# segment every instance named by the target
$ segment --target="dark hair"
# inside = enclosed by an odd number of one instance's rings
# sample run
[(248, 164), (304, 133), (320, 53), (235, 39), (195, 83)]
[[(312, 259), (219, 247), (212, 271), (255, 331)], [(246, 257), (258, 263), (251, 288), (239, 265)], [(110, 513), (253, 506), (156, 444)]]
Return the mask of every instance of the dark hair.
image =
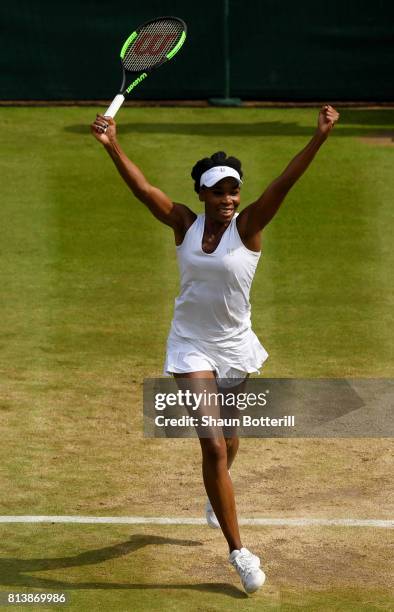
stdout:
[(242, 179), (243, 173), (241, 166), (241, 161), (237, 158), (230, 156), (228, 158), (226, 153), (222, 151), (219, 151), (208, 157), (199, 160), (194, 166), (192, 170), (191, 175), (195, 183), (194, 188), (197, 193), (199, 193), (200, 187), (200, 180), (203, 173), (208, 170), (216, 166), (228, 166), (234, 169), (239, 173)]

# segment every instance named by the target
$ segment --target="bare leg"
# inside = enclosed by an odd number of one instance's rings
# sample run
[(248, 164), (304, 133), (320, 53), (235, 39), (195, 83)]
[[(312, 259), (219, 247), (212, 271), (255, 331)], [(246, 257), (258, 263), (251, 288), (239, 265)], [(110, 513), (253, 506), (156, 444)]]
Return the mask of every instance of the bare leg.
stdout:
[(239, 437), (235, 436), (231, 438), (225, 438), (225, 440), (227, 451), (227, 469), (229, 470), (234, 460), (239, 448)]
[[(205, 438), (199, 437), (202, 453), (202, 468), (204, 484), (210, 501), (223, 533), (228, 543), (231, 552), (242, 547), (240, 537), (232, 482), (228, 472), (228, 444), (230, 448), (230, 464), (234, 458), (238, 447), (236, 441), (231, 437), (227, 443), (222, 434), (215, 437)], [(202, 378), (207, 383), (208, 390), (217, 393), (218, 391), (213, 371), (205, 371), (175, 375), (178, 385), (183, 388), (188, 388), (193, 392), (201, 389)]]
[(242, 548), (240, 536), (235, 504), (234, 492), (232, 482), (228, 472), (227, 463), (227, 453), (226, 444), (224, 438), (201, 438), (200, 441), (202, 452), (202, 468), (205, 487), (213, 509), (229, 546), (230, 554), (233, 550)]
[[(230, 436), (225, 438), (227, 450), (227, 467), (229, 470), (234, 460), (239, 448), (239, 438), (237, 435), (237, 431), (235, 426)], [(248, 374), (244, 381), (237, 385), (233, 387), (219, 388), (219, 391), (225, 395), (225, 396), (229, 393), (236, 395), (240, 393), (245, 391), (246, 383), (247, 379), (249, 375)], [(236, 409), (232, 410), (227, 407), (222, 415), (224, 419), (225, 416), (235, 417), (240, 416)]]

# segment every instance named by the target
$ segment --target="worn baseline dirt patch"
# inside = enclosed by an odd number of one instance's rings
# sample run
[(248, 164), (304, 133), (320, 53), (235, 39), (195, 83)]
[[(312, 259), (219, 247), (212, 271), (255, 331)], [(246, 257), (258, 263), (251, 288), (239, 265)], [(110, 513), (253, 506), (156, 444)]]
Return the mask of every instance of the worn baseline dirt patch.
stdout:
[(394, 146), (394, 129), (393, 131), (377, 132), (369, 134), (371, 135), (361, 137), (360, 140), (365, 143), (373, 145), (390, 146)]

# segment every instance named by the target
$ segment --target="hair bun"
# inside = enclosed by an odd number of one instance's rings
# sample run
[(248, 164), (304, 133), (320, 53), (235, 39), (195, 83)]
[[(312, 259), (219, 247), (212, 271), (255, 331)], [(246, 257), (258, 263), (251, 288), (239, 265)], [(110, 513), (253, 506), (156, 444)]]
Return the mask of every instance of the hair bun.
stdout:
[(217, 164), (221, 165), (225, 165), (224, 164), (227, 158), (226, 152), (220, 151), (215, 153), (211, 156), (212, 163), (213, 161), (213, 166)]

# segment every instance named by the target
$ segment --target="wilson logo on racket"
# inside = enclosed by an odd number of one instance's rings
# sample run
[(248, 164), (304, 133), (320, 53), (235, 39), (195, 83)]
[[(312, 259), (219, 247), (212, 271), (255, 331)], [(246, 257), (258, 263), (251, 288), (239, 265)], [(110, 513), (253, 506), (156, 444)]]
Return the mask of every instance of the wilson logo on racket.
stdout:
[(165, 34), (157, 34), (145, 33), (139, 37), (134, 47), (134, 54), (141, 56), (145, 55), (154, 56), (158, 55), (171, 46), (171, 45), (178, 37), (177, 33)]
[(146, 73), (142, 73), (138, 78), (134, 80), (126, 90), (127, 94), (128, 93), (143, 80), (147, 77), (147, 75)]

